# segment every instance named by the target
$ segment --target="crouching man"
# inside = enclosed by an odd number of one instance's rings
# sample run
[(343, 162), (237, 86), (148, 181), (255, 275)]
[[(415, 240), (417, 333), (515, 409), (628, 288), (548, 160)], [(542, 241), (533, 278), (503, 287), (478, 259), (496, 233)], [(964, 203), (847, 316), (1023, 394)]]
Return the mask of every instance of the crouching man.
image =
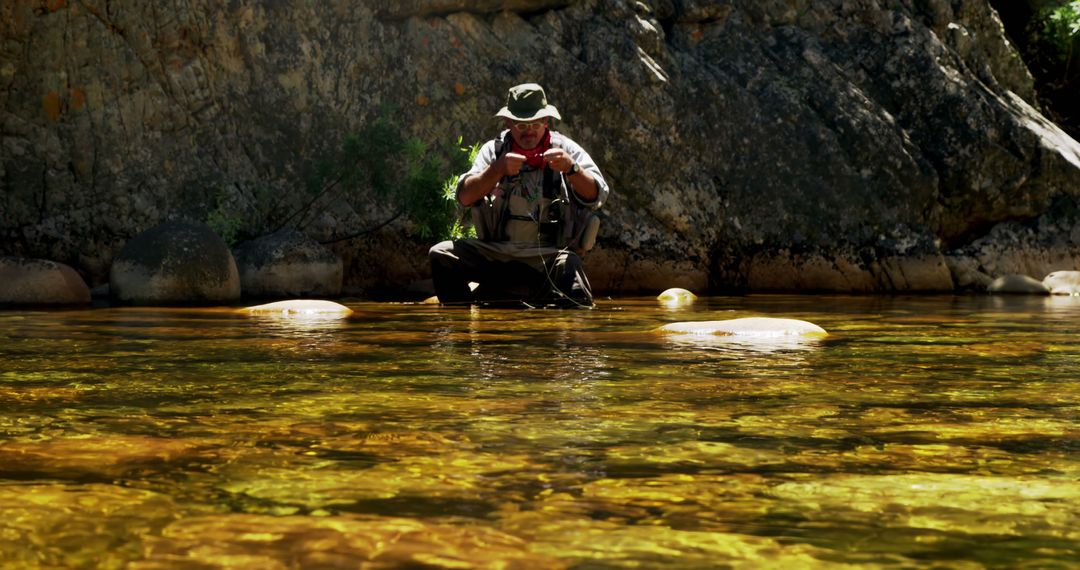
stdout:
[[(458, 202), (471, 210), (471, 220), (477, 231), (477, 238), (444, 241), (430, 248), (429, 255), (435, 289), (441, 303), (454, 303), (522, 301), (531, 304), (571, 307), (592, 307), (593, 299), (580, 254), (593, 246), (599, 222), (595, 212), (607, 198), (610, 190), (594, 161), (582, 147), (569, 138), (551, 129), (550, 119), (562, 120), (556, 108), (548, 103), (544, 90), (538, 84), (522, 84), (509, 89), (506, 104), (496, 115), (504, 120), (505, 131), (481, 148), (470, 170), (460, 177), (456, 193)], [(475, 291), (470, 290), (469, 282), (479, 283)]]

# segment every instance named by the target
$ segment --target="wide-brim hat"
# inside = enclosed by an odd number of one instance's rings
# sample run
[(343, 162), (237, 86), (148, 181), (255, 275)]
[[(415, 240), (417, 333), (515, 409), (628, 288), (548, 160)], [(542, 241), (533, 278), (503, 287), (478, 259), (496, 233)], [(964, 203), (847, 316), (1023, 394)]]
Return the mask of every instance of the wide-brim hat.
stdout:
[(556, 108), (548, 103), (545, 92), (540, 85), (533, 83), (527, 83), (512, 87), (508, 90), (506, 105), (497, 112), (495, 116), (520, 121), (531, 121), (545, 117), (552, 117), (561, 121), (561, 116)]

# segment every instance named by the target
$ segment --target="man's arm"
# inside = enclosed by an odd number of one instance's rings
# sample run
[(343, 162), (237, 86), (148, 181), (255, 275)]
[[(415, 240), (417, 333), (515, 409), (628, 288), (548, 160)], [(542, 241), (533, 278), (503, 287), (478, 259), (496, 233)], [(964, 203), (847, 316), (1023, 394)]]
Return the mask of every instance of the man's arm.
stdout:
[(599, 192), (596, 180), (590, 172), (578, 164), (577, 172), (571, 175), (567, 173), (575, 164), (573, 157), (563, 149), (553, 148), (544, 153), (544, 157), (551, 168), (564, 174), (575, 194), (584, 202), (592, 202), (598, 199)]

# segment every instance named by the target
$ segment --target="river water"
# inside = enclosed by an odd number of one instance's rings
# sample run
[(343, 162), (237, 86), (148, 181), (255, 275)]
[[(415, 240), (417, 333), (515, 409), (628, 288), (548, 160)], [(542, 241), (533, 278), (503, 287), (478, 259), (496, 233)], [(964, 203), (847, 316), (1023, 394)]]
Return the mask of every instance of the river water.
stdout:
[[(748, 296), (707, 298), (685, 308), (666, 308), (650, 298), (604, 300), (592, 311), (518, 310), (356, 302), (348, 320), (304, 320), (246, 316), (229, 309), (100, 308), (76, 311), (4, 311), (0, 317), (0, 567), (7, 568), (681, 568), (1072, 568), (1080, 559), (1080, 297), (935, 297)], [(653, 331), (664, 323), (748, 316), (786, 317), (812, 321), (830, 332), (826, 339), (728, 342), (717, 338), (664, 336)]]

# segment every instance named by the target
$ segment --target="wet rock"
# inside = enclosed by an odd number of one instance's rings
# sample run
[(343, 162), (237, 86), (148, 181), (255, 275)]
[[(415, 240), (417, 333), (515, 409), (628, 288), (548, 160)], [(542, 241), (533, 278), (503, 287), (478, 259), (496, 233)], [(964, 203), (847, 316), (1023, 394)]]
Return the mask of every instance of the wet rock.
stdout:
[(163, 466), (172, 461), (183, 458), (188, 458), (196, 454), (197, 445), (192, 442), (145, 436), (110, 435), (106, 437), (61, 438), (30, 442), (5, 442), (0, 444), (0, 473), (10, 477), (22, 474), (43, 474), (59, 479), (90, 477), (109, 479), (122, 476), (128, 471), (156, 466)]
[(288, 228), (242, 244), (234, 250), (234, 254), (239, 272), (242, 292), (245, 297), (277, 297), (336, 296), (342, 292), (342, 261), (337, 255), (302, 232)]
[(694, 335), (708, 335), (769, 338), (787, 336), (808, 336), (815, 337), (826, 336), (827, 332), (822, 328), (810, 322), (793, 319), (761, 317), (751, 317), (727, 320), (671, 323), (660, 327), (659, 331), (666, 333)]
[(144, 305), (198, 303), (224, 303), (236, 300), (240, 297), (240, 280), (234, 259), (225, 242), (205, 224), (188, 221), (171, 221), (156, 226), (138, 235), (127, 243), (113, 263), (110, 273), (110, 297), (119, 303)]
[(692, 304), (697, 298), (695, 294), (683, 288), (669, 288), (656, 297), (663, 304), (669, 306), (680, 306)]
[(328, 316), (343, 317), (352, 314), (352, 309), (338, 303), (322, 300), (287, 300), (245, 308), (242, 311), (252, 314), (277, 315), (293, 317), (318, 316)]
[(1042, 282), (1052, 295), (1080, 295), (1080, 271), (1056, 271), (1046, 276)]
[(996, 278), (987, 288), (988, 292), (993, 293), (1034, 294), (1048, 294), (1049, 290), (1044, 283), (1026, 275), (1010, 274)]
[(0, 559), (4, 568), (129, 568), (128, 563), (141, 557), (142, 541), (146, 534), (175, 520), (184, 508), (201, 514), (209, 509), (178, 504), (166, 495), (124, 486), (95, 483), (66, 484), (50, 483), (25, 484), (6, 481), (0, 488), (0, 540)]
[(48, 260), (0, 257), (0, 305), (61, 305), (86, 304), (91, 301), (90, 291), (82, 277), (69, 266)]

